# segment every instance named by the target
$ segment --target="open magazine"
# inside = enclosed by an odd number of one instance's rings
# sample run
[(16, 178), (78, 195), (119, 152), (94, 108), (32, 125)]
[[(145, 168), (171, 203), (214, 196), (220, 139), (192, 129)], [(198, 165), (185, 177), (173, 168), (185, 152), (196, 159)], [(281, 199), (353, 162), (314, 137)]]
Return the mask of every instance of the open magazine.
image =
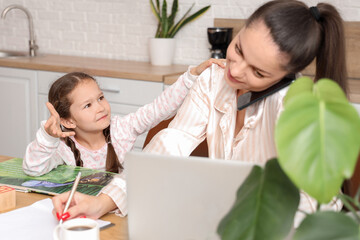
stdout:
[(52, 195), (56, 195), (71, 190), (74, 181), (78, 172), (81, 172), (81, 178), (77, 190), (79, 192), (90, 195), (97, 195), (101, 190), (105, 186), (110, 182), (116, 173), (109, 172), (91, 169), (75, 166), (61, 165), (44, 175), (36, 177), (29, 176), (24, 173), (22, 167), (22, 158), (14, 158), (0, 163), (0, 185), (6, 185), (18, 189), (26, 191), (44, 193)]

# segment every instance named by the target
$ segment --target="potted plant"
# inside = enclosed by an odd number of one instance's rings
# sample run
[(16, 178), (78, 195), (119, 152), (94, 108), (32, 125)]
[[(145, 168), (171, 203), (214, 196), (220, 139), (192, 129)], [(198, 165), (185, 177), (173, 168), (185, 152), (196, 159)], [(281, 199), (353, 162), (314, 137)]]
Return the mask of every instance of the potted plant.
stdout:
[[(309, 78), (305, 77), (297, 80), (291, 85), (284, 101), (284, 109), (276, 125), (275, 138), (278, 154), (278, 159), (273, 159), (267, 162), (264, 169), (258, 166), (254, 167), (252, 171), (237, 192), (237, 200), (228, 214), (223, 218), (218, 227), (218, 232), (222, 239), (259, 239), (264, 240), (291, 238), (297, 240), (360, 239), (360, 218), (355, 210), (354, 206), (360, 209), (359, 198), (360, 192), (353, 199), (339, 192), (343, 181), (351, 177), (355, 167), (360, 148), (360, 120), (358, 112), (348, 101), (345, 94), (335, 82), (328, 79), (322, 79), (315, 83)], [(305, 217), (293, 235), (289, 235), (299, 203), (299, 189), (304, 191), (318, 201), (318, 208), (316, 212)], [(331, 201), (335, 196), (341, 199), (346, 207), (352, 211), (352, 218), (342, 212), (324, 211), (320, 210), (320, 205)]]
[(193, 14), (189, 16), (190, 12), (194, 6), (194, 4), (190, 7), (181, 19), (175, 22), (176, 15), (178, 10), (178, 0), (173, 1), (170, 15), (168, 17), (167, 10), (167, 2), (168, 1), (164, 0), (161, 7), (159, 1), (160, 0), (156, 0), (156, 4), (154, 4), (153, 0), (150, 0), (150, 4), (152, 11), (157, 19), (158, 20), (158, 24), (156, 32), (155, 37), (150, 39), (150, 60), (153, 65), (171, 65), (173, 59), (175, 47), (175, 41), (174, 37), (180, 29), (190, 22), (194, 20), (206, 12), (210, 7), (210, 5), (203, 8), (199, 10)]

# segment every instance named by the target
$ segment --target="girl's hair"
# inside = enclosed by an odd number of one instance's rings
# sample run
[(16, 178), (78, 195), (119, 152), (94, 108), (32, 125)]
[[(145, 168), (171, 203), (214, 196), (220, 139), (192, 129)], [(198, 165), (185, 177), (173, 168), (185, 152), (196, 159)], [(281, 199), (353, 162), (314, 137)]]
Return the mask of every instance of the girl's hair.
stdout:
[(246, 22), (246, 27), (259, 20), (262, 20), (270, 30), (271, 35), (274, 41), (279, 47), (280, 51), (286, 53), (289, 58), (289, 63), (283, 68), (292, 74), (302, 70), (306, 67), (316, 58), (316, 65), (315, 82), (321, 78), (329, 78), (337, 82), (346, 93), (347, 72), (346, 68), (345, 49), (344, 30), (342, 18), (336, 9), (332, 5), (325, 3), (318, 3), (316, 7), (311, 9), (301, 2), (294, 0), (275, 0), (266, 3), (255, 11)]
[[(60, 117), (66, 119), (71, 117), (70, 108), (72, 103), (68, 97), (78, 84), (84, 81), (92, 81), (97, 82), (94, 78), (87, 74), (80, 72), (73, 72), (65, 75), (55, 81), (52, 85), (49, 91), (48, 97), (48, 101), (53, 105), (55, 109), (58, 113)], [(123, 169), (123, 167), (119, 161), (111, 142), (110, 129), (109, 125), (103, 132), (105, 139), (108, 144), (107, 156), (106, 161), (106, 170), (113, 172), (119, 172), (119, 169)], [(75, 160), (77, 166), (83, 166), (83, 162), (80, 155), (81, 155), (74, 142), (70, 137), (65, 137), (64, 141), (71, 149), (74, 155)]]

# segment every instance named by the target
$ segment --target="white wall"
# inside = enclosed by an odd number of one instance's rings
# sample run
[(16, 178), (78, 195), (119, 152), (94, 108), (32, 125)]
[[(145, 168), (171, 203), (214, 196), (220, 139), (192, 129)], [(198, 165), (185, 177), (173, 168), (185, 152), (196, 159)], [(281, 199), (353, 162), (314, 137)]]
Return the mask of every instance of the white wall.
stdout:
[[(149, 0), (21, 0), (0, 0), (0, 11), (10, 4), (20, 4), (28, 8), (33, 16), (37, 42), (40, 48), (40, 53), (49, 53), (69, 55), (88, 56), (127, 60), (148, 61), (148, 39), (155, 34), (157, 22), (150, 9)], [(214, 18), (247, 18), (264, 0), (179, 0), (180, 8), (178, 14), (178, 18), (187, 10), (192, 3), (196, 3), (193, 11), (210, 4), (212, 6), (207, 13), (185, 27), (175, 36), (177, 43), (175, 58), (175, 63), (182, 64), (197, 64), (210, 56), (206, 31), (207, 27), (213, 26)], [(13, 10), (7, 16), (5, 20), (0, 20), (0, 49), (7, 49), (28, 51), (28, 40), (29, 36), (26, 16), (18, 10)], [(360, 21), (360, 0), (327, 0), (337, 7), (345, 20), (350, 21)], [(320, 1), (310, 0), (304, 0), (310, 7)], [(167, 0), (170, 9), (172, 0)]]

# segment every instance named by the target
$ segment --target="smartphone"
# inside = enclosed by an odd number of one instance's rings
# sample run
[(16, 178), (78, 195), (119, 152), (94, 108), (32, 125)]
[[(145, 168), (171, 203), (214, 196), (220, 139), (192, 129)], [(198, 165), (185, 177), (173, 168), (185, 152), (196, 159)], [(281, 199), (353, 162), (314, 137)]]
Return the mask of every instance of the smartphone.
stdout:
[(239, 111), (258, 101), (263, 99), (284, 88), (290, 85), (295, 79), (295, 74), (290, 74), (286, 76), (282, 79), (282, 80), (270, 87), (269, 88), (259, 92), (248, 92), (239, 96), (237, 103), (237, 107)]

